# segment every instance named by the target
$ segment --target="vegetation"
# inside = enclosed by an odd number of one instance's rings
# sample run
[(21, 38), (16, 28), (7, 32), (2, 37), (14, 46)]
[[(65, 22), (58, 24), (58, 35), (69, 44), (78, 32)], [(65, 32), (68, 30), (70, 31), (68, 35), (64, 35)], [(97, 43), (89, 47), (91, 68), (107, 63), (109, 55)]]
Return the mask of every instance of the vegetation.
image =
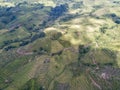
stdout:
[(103, 0), (105, 1), (97, 0), (0, 0), (0, 90), (119, 90), (120, 86), (120, 29), (120, 9), (119, 0)]

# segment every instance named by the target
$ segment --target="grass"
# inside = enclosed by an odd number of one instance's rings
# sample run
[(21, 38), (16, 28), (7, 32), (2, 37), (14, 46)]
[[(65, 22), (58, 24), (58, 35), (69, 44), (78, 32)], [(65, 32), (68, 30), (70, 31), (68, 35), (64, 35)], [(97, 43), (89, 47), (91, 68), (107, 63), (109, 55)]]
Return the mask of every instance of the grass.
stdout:
[[(101, 72), (102, 74), (106, 67), (113, 67), (116, 71), (120, 66), (120, 55), (119, 51), (120, 51), (119, 39), (120, 34), (119, 25), (115, 24), (110, 18), (103, 16), (107, 13), (111, 13), (114, 11), (118, 15), (120, 14), (118, 11), (118, 6), (115, 8), (111, 7), (111, 4), (109, 4), (108, 12), (105, 11), (107, 6), (103, 5), (104, 6), (96, 9), (90, 5), (94, 6), (103, 3), (103, 1), (95, 1), (95, 3), (92, 1), (85, 0), (84, 2), (86, 5), (76, 10), (70, 9), (66, 14), (76, 14), (78, 13), (77, 17), (73, 17), (73, 18), (64, 22), (60, 19), (65, 17), (63, 16), (55, 20), (55, 24), (44, 29), (46, 35), (44, 38), (40, 38), (20, 48), (27, 51), (33, 52), (33, 55), (20, 55), (16, 53), (17, 48), (12, 50), (0, 52), (0, 89), (5, 87), (5, 90), (17, 90), (23, 88), (27, 85), (31, 90), (38, 86), (42, 86), (47, 90), (51, 90), (60, 89), (59, 85), (63, 85), (60, 87), (63, 88), (67, 83), (71, 90), (96, 90), (98, 89), (92, 82), (90, 78), (91, 77), (99, 84), (105, 89), (109, 88), (108, 84), (109, 80), (108, 81), (100, 78)], [(17, 17), (17, 19), (9, 23), (6, 27), (8, 28), (13, 25), (19, 23), (23, 23), (27, 25), (25, 26), (23, 25), (13, 31), (9, 31), (5, 29), (0, 30), (0, 45), (4, 45), (4, 41), (11, 40), (19, 39), (23, 40), (31, 34), (29, 33), (35, 34), (40, 32), (38, 31), (31, 31), (26, 29), (34, 24), (38, 27), (40, 23), (48, 18), (48, 13), (51, 7), (45, 7), (46, 6), (50, 6), (54, 7), (55, 3), (51, 0), (50, 1), (42, 0), (29, 0), (29, 4), (31, 2), (41, 3), (45, 4), (43, 9), (38, 10), (34, 10), (30, 12), (26, 12), (32, 8), (29, 6), (24, 8), (24, 12), (22, 12), (21, 16)], [(83, 44), (85, 48), (89, 46), (92, 47), (88, 53), (84, 53), (84, 55), (79, 52), (79, 46)], [(114, 85), (114, 89), (118, 88), (119, 83), (113, 76), (113, 80), (109, 83)], [(95, 70), (96, 64), (95, 66), (94, 59), (100, 68), (99, 70)], [(19, 47), (19, 42), (9, 44), (11, 45)], [(6, 85), (5, 81), (6, 79), (10, 80)], [(84, 56), (78, 60), (80, 54)], [(105, 30), (105, 32), (101, 32), (101, 29)], [(18, 0), (13, 0), (17, 3)], [(69, 5), (71, 7), (73, 3)], [(48, 62), (44, 62), (48, 59)], [(54, 55), (50, 55), (54, 53)], [(28, 20), (33, 19), (30, 21)], [(78, 1), (80, 0), (75, 0)], [(91, 15), (96, 15), (94, 16)]]
[(87, 89), (91, 90), (95, 90), (95, 89), (90, 82), (92, 82), (87, 78), (89, 77), (84, 74), (83, 74), (80, 76), (72, 79), (70, 83), (71, 87), (71, 90), (75, 90), (73, 89), (79, 90), (77, 89), (82, 90), (80, 89), (85, 90), (89, 90)]
[(18, 30), (6, 32), (1, 35), (0, 40), (0, 45), (4, 45), (4, 41), (8, 41), (13, 40), (19, 39), (17, 40), (23, 39), (31, 35), (26, 31), (25, 30), (25, 29), (21, 27), (17, 29)]
[(62, 50), (63, 50), (63, 46), (56, 40), (57, 41), (52, 41), (51, 46), (51, 53), (56, 53)]
[[(12, 78), (14, 78), (14, 82), (11, 83), (9, 87), (8, 86), (6, 90), (14, 90), (18, 89), (24, 85), (30, 78), (29, 75), (30, 69), (31, 71), (31, 67), (33, 64), (34, 63), (30, 63), (26, 65), (22, 68), (21, 67), (21, 71), (20, 69), (19, 72), (15, 74), (14, 73)], [(19, 77), (20, 76), (22, 77)]]
[(15, 6), (14, 3), (6, 2), (0, 2), (0, 6), (5, 7), (14, 7)]
[[(39, 39), (28, 45), (27, 47), (33, 47), (28, 50), (32, 51), (36, 51), (34, 50), (39, 51), (40, 51), (40, 49), (41, 47), (44, 51), (49, 52), (51, 51), (51, 40), (48, 38), (43, 38)], [(46, 43), (47, 43), (47, 44), (46, 45)]]
[[(103, 65), (105, 65), (109, 64), (107, 65), (111, 64), (116, 65), (116, 58), (115, 53), (108, 50), (107, 52), (101, 50), (97, 50), (94, 52), (95, 51), (91, 51), (84, 56), (84, 58), (82, 58), (82, 62), (85, 63), (89, 64), (94, 65), (94, 61), (95, 59), (96, 63)], [(112, 56), (113, 54), (113, 58)], [(110, 53), (111, 53), (111, 54), (110, 55)], [(102, 57), (102, 58), (101, 59), (101, 57)]]
[[(25, 77), (28, 77), (22, 74), (27, 74), (28, 70), (29, 67), (30, 69), (29, 63), (28, 65), (28, 61), (31, 57), (32, 59), (32, 56), (27, 57), (25, 56), (21, 57), (23, 56), (20, 57), (19, 55), (18, 57), (13, 55), (11, 57), (13, 57), (15, 57), (10, 60), (8, 59), (10, 58), (11, 59), (10, 57), (9, 56), (7, 59), (7, 57), (1, 57), (1, 61), (2, 59), (6, 60), (3, 58), (6, 58), (7, 61), (6, 64), (4, 60), (4, 62), (1, 66), (2, 68), (0, 70), (2, 73), (0, 74), (1, 80), (0, 85), (0, 88), (3, 88), (7, 86), (7, 88), (9, 84), (11, 86), (9, 87), (14, 88), (11, 90), (18, 88), (19, 84), (20, 85), (19, 81), (21, 80), (21, 84), (25, 81)], [(6, 84), (5, 81), (6, 80), (10, 81), (9, 82), (9, 83)], [(28, 66), (28, 67), (25, 66), (29, 65)], [(16, 81), (19, 80), (18, 82)], [(1, 86), (2, 85), (3, 83), (3, 86)], [(10, 90), (12, 89), (7, 89)], [(13, 84), (14, 82), (14, 86)], [(19, 77), (20, 76), (22, 77)], [(20, 78), (22, 79), (19, 79)]]
[(120, 52), (118, 52), (117, 57), (117, 63), (120, 68)]

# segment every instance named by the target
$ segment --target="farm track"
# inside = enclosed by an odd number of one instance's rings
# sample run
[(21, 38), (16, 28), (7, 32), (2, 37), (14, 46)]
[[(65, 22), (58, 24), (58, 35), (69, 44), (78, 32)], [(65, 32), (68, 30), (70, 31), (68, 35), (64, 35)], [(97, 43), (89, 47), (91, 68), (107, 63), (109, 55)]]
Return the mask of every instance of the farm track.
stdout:
[(18, 48), (16, 52), (21, 55), (32, 55), (33, 53), (34, 52), (30, 52), (20, 49), (22, 48)]

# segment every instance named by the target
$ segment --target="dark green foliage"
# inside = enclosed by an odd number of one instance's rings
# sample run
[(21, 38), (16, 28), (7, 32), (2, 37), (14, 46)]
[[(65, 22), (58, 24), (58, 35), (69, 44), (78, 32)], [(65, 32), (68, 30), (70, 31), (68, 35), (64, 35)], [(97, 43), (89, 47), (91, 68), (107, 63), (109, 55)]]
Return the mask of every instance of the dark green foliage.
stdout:
[(12, 8), (0, 8), (0, 20), (4, 25), (9, 23), (17, 18), (16, 14), (12, 12)]
[(64, 12), (67, 12), (68, 6), (67, 4), (62, 4), (64, 5), (56, 6), (54, 9), (53, 7), (50, 13), (50, 17), (51, 15), (52, 19), (55, 19), (61, 16), (61, 14), (62, 16)]
[(112, 18), (112, 19), (116, 24), (120, 24), (120, 17), (113, 13), (111, 14), (107, 14), (106, 16), (110, 18)]
[(118, 4), (120, 4), (120, 1), (113, 1), (113, 3)]
[(21, 42), (19, 46), (24, 46), (30, 43), (30, 41), (22, 41), (22, 44)]
[(98, 9), (102, 8), (102, 6), (100, 5), (96, 5), (94, 6), (93, 7), (93, 8)]
[(35, 50), (32, 51), (40, 55), (45, 54), (47, 54), (48, 50), (46, 48), (40, 47), (39, 49)]
[(60, 21), (62, 22), (66, 22), (75, 18), (80, 15), (76, 14), (72, 14), (74, 15), (70, 14), (65, 15), (63, 18), (62, 17)]
[(90, 51), (90, 46), (79, 45), (79, 50), (78, 61), (79, 65), (81, 62), (80, 61), (85, 55), (86, 54)]
[(89, 46), (79, 45), (79, 54), (83, 55), (89, 52), (90, 48)]
[(116, 14), (113, 13), (109, 15), (114, 18), (115, 16), (116, 18)]
[[(34, 25), (28, 26), (26, 27), (29, 29), (35, 32), (45, 28), (53, 25), (55, 20), (61, 16), (66, 12), (68, 11), (68, 5), (66, 4), (62, 4), (64, 5), (60, 5), (53, 8), (51, 7), (45, 7), (48, 8), (49, 11), (43, 11), (47, 13), (45, 14), (49, 16), (47, 18), (47, 16), (41, 20), (41, 22), (38, 27)], [(44, 10), (44, 9), (43, 8), (43, 10)]]
[(120, 24), (120, 18), (116, 20), (115, 23)]
[(106, 34), (106, 29), (109, 27), (101, 27), (100, 30), (100, 32), (104, 34), (105, 32)]
[[(2, 48), (6, 46), (8, 47), (4, 49), (6, 50), (10, 50), (7, 48), (15, 48), (15, 46), (10, 46), (11, 45), (10, 44), (18, 42), (21, 42), (20, 45), (21, 46), (27, 45), (30, 41), (26, 41), (24, 40), (31, 37), (27, 37), (22, 39), (16, 38), (12, 40), (7, 40), (3, 41), (3, 45), (0, 47)], [(8, 46), (6, 45), (10, 45)]]
[(8, 41), (4, 41), (4, 45), (8, 45), (14, 41), (12, 40), (6, 40)]
[(57, 33), (53, 33), (51, 37), (52, 40), (57, 40), (62, 36), (61, 32), (55, 32)]
[(8, 46), (5, 48), (3, 49), (7, 51), (11, 49), (16, 48), (16, 46), (10, 46), (12, 45)]
[(74, 2), (74, 0), (52, 0), (58, 5), (60, 5), (65, 3), (69, 4), (70, 2)]
[(43, 32), (38, 33), (40, 34), (34, 34), (36, 35), (32, 36), (31, 41), (32, 42), (39, 38), (41, 38), (45, 37), (45, 33)]
[[(29, 22), (32, 20), (32, 21), (36, 18), (33, 17), (37, 15), (43, 16), (40, 12), (46, 12), (47, 15), (47, 13), (49, 10), (50, 7), (45, 7), (44, 6), (43, 4), (32, 4), (24, 3), (20, 3), (18, 4), (14, 7), (4, 7), (0, 8), (0, 23), (1, 21), (0, 26), (3, 26), (0, 28), (5, 28), (6, 24), (10, 24), (9, 23), (14, 21), (17, 20), (18, 20), (19, 23), (22, 23), (23, 26), (27, 28), (27, 30), (36, 31), (36, 28), (38, 31), (40, 27), (36, 26), (36, 24), (32, 22), (32, 24), (33, 25), (28, 25), (28, 21)], [(30, 18), (26, 18), (25, 20), (21, 21), (19, 21), (19, 17), (26, 15), (26, 17), (29, 12), (32, 12), (29, 14), (33, 15), (32, 19), (31, 16)], [(37, 14), (35, 13), (31, 13), (34, 11), (38, 12)], [(44, 19), (48, 19), (46, 18), (41, 18), (43, 19), (39, 21), (43, 21)], [(8, 26), (9, 29), (11, 26)], [(15, 26), (17, 25), (12, 24)], [(47, 12), (47, 8), (48, 8), (48, 10)]]

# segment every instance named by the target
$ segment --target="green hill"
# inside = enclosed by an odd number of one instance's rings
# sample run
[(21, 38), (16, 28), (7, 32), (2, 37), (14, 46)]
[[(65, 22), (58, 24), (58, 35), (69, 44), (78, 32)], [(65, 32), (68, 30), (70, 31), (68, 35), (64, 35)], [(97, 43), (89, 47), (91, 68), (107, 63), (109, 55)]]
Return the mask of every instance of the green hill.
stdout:
[(102, 1), (94, 0), (36, 0), (0, 0), (0, 90), (119, 90), (120, 88), (120, 29), (120, 5), (119, 7), (120, 0), (106, 0)]

